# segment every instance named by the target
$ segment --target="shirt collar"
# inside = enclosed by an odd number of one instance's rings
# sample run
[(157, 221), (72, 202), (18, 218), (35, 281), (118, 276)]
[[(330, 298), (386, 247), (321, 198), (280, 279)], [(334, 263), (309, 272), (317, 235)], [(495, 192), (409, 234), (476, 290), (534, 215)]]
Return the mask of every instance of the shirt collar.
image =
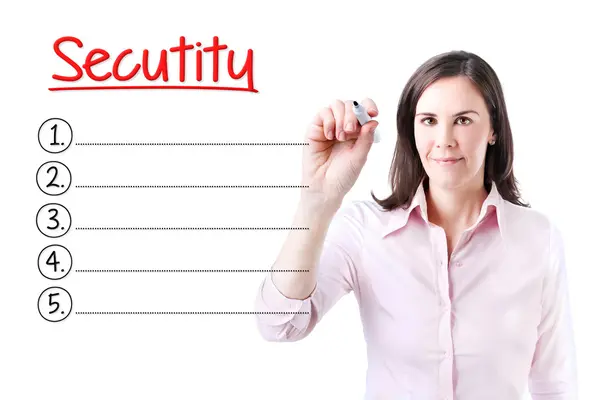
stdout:
[[(399, 207), (389, 212), (388, 220), (383, 225), (382, 234), (382, 238), (395, 231), (405, 226), (413, 210), (418, 209), (423, 220), (428, 221), (427, 205), (423, 183), (425, 179), (422, 179), (416, 191), (410, 206), (406, 210)], [(504, 208), (504, 200), (498, 192), (495, 182), (492, 181), (491, 189), (486, 199), (482, 205), (480, 214), (475, 225), (476, 225), (492, 211), (491, 208), (495, 208), (497, 221), (502, 239), (505, 237)]]

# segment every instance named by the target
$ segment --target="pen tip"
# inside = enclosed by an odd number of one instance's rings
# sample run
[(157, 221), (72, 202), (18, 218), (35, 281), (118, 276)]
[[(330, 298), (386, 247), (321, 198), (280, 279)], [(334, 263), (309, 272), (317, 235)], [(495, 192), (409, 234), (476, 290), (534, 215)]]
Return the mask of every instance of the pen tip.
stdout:
[(353, 105), (356, 107), (359, 105), (357, 101), (353, 101)]

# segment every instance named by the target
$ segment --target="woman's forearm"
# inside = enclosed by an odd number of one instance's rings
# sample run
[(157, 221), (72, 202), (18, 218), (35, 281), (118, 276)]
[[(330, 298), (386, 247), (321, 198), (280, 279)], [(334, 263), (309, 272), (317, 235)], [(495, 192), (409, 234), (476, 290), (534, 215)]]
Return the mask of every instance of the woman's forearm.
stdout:
[[(308, 228), (308, 230), (303, 229), (290, 231), (274, 264), (271, 271), (273, 283), (282, 294), (288, 298), (304, 300), (310, 296), (315, 288), (316, 282), (318, 261), (321, 254), (326, 233), (333, 218), (342, 202), (327, 203), (304, 197), (299, 203), (292, 226), (297, 227)], [(291, 270), (303, 272), (282, 272), (276, 270)]]

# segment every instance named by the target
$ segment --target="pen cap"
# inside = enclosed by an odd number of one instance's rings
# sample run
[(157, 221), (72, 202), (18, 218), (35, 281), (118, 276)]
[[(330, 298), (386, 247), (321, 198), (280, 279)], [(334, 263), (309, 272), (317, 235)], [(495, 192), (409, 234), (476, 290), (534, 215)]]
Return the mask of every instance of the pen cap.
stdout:
[(381, 135), (377, 129), (374, 133), (374, 143), (378, 143), (381, 142)]

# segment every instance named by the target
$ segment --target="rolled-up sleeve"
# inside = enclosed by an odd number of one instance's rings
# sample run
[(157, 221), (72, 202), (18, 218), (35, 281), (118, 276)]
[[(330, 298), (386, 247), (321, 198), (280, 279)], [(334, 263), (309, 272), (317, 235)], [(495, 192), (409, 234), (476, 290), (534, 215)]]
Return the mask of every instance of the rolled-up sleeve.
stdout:
[[(341, 207), (332, 219), (326, 234), (321, 254), (317, 266), (317, 281), (314, 289), (310, 296), (304, 300), (288, 298), (280, 292), (273, 282), (270, 271), (261, 282), (255, 301), (256, 321), (262, 337), (270, 341), (294, 341), (302, 339), (312, 332), (315, 326), (340, 298), (352, 290), (356, 281), (356, 269), (360, 262), (362, 249), (362, 220), (357, 201)], [(286, 269), (284, 265), (279, 267)]]
[(544, 282), (542, 305), (542, 316), (538, 329), (538, 340), (531, 367), (529, 379), (529, 387), (533, 400), (578, 400), (578, 393), (576, 355), (569, 296), (564, 244), (561, 232), (551, 224), (548, 254), (548, 267)]

